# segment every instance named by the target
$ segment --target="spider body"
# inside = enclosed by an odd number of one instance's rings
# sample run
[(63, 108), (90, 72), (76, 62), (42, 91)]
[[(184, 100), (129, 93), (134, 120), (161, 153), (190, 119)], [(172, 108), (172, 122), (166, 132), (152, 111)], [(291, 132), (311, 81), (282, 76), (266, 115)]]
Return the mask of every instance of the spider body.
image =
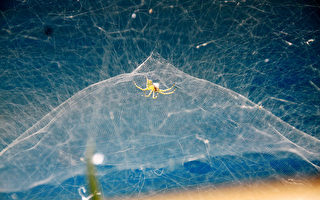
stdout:
[(174, 83), (173, 86), (167, 89), (163, 90), (159, 88), (159, 83), (153, 83), (152, 80), (151, 80), (146, 77), (146, 88), (143, 88), (139, 87), (134, 81), (135, 86), (139, 89), (145, 92), (148, 91), (150, 91), (148, 95), (145, 94), (145, 97), (150, 97), (152, 93), (152, 98), (155, 99), (157, 98), (159, 93), (162, 94), (166, 95), (174, 93), (176, 88), (173, 89), (175, 90), (170, 91), (175, 85)]

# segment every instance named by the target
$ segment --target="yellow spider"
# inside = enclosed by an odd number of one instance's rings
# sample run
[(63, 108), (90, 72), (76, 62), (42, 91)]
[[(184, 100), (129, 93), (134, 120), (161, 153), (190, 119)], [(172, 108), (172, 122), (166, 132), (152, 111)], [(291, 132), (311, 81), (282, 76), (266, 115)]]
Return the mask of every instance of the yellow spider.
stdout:
[[(149, 94), (147, 96), (145, 93), (145, 97), (150, 97), (152, 93), (152, 98), (155, 99), (157, 98), (159, 93), (162, 94), (166, 95), (171, 94), (175, 92), (176, 88), (174, 90), (170, 91), (175, 85), (174, 83), (173, 86), (167, 89), (163, 90), (159, 89), (159, 83), (153, 83), (152, 80), (151, 80), (146, 77), (146, 88), (144, 88), (144, 89), (138, 86), (134, 80), (134, 82), (135, 86), (139, 89), (145, 92), (150, 90)], [(169, 91), (171, 92), (168, 92)]]

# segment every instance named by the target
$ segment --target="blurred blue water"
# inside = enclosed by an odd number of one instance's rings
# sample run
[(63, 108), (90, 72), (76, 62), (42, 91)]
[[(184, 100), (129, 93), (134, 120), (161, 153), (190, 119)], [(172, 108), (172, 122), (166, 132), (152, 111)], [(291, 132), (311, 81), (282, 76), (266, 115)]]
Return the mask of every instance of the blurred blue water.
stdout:
[[(285, 159), (279, 159), (273, 155), (263, 154), (246, 154), (241, 157), (229, 156), (209, 158), (211, 160), (198, 160), (186, 162), (173, 171), (167, 168), (163, 168), (157, 169), (149, 168), (142, 170), (138, 169), (134, 170), (123, 170), (111, 175), (99, 177), (104, 196), (111, 197), (117, 197), (134, 195), (138, 195), (142, 193), (161, 193), (175, 189), (181, 189), (182, 185), (184, 190), (211, 185), (217, 186), (226, 185), (236, 185), (243, 182), (247, 182), (264, 179), (267, 180), (278, 180), (279, 176), (285, 177), (300, 176), (300, 177), (317, 175), (319, 172), (295, 155), (292, 155)], [(18, 199), (44, 199), (76, 199), (81, 199), (77, 189), (86, 184), (86, 177), (82, 176), (77, 176), (65, 181), (60, 186), (44, 185), (36, 187), (27, 191), (14, 193), (0, 194), (1, 199), (11, 199), (13, 194)], [(102, 170), (114, 168), (112, 166), (107, 166)], [(275, 170), (271, 173), (267, 170), (271, 167)], [(282, 152), (278, 153), (281, 157)]]

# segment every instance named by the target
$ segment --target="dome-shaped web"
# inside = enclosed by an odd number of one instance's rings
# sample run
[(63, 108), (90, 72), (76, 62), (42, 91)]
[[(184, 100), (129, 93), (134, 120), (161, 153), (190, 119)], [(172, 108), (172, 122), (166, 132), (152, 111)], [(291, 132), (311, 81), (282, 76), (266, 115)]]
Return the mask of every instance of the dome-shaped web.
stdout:
[[(79, 92), (51, 112), (4, 149), (0, 152), (0, 175), (1, 179), (0, 192), (6, 192), (24, 190), (42, 184), (58, 184), (71, 177), (85, 173), (85, 164), (83, 160), (87, 138), (93, 138), (96, 142), (96, 150), (105, 156), (102, 165), (109, 166), (107, 171), (100, 171), (101, 175), (106, 175), (114, 170), (138, 169), (155, 168), (168, 168), (172, 170), (184, 163), (195, 160), (208, 159), (211, 166), (210, 159), (217, 156), (235, 156), (239, 157), (247, 153), (257, 153), (274, 155), (280, 152), (283, 159), (290, 154), (294, 154), (303, 160), (316, 170), (320, 170), (316, 162), (320, 156), (320, 141), (294, 128), (244, 97), (230, 90), (210, 82), (193, 77), (178, 70), (158, 55), (154, 54), (130, 74), (123, 74), (92, 85)], [(172, 95), (159, 95), (157, 99), (145, 98), (143, 92), (135, 87), (133, 80), (141, 87), (145, 87), (146, 82), (145, 77), (160, 83), (160, 89), (165, 89), (170, 87), (175, 83), (177, 89)], [(273, 171), (272, 167), (263, 170)]]

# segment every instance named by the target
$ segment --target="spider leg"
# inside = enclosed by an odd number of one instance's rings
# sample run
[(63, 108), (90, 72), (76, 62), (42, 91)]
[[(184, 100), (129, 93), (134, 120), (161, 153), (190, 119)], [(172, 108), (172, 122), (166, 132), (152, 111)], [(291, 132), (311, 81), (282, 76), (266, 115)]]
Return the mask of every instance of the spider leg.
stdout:
[(146, 79), (146, 88), (148, 88), (149, 87), (148, 82), (149, 79), (148, 79), (146, 75), (144, 75)]
[(159, 93), (164, 95), (173, 94), (175, 92), (176, 88), (172, 91), (170, 92), (164, 92), (164, 90), (159, 90)]
[(175, 85), (174, 83), (172, 86), (173, 87), (167, 88), (169, 89), (162, 90), (160, 91), (165, 92), (171, 90)]
[(158, 92), (155, 96), (155, 92), (153, 92), (153, 99), (156, 99), (158, 96)]
[(145, 95), (145, 97), (150, 97), (153, 92), (151, 89), (148, 95)]
[(138, 86), (135, 81), (133, 81), (136, 87), (141, 90), (144, 91), (148, 90), (147, 89), (147, 88), (144, 89)]

